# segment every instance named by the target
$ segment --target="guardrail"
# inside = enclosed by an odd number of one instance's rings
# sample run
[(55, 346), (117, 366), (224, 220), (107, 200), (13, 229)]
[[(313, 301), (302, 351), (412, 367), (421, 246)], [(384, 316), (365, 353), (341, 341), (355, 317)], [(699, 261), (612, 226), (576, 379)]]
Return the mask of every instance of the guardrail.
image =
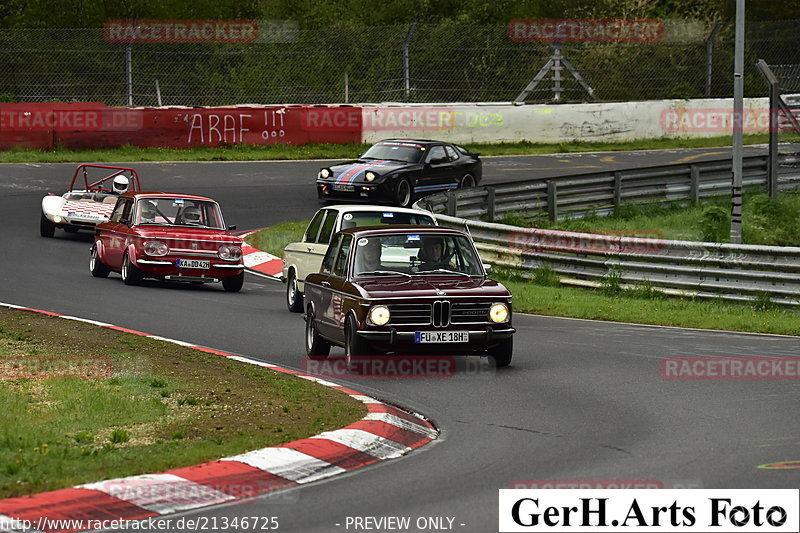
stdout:
[[(638, 203), (682, 201), (696, 203), (713, 196), (723, 195), (730, 191), (732, 171), (731, 162), (730, 158), (687, 164), (678, 164), (614, 171), (595, 172), (563, 177), (506, 182), (447, 192), (422, 198), (418, 205), (432, 212), (492, 222), (512, 213), (520, 213), (530, 218), (548, 218), (552, 220), (567, 217), (581, 217), (591, 212), (600, 215), (610, 214), (622, 206)], [(743, 186), (767, 185), (768, 155), (746, 156), (743, 161)], [(800, 170), (792, 165), (800, 161), (800, 154), (793, 153), (780, 156), (781, 169), (778, 182), (779, 189), (785, 190), (800, 186)]]
[[(494, 209), (486, 200), (486, 196), (469, 189), (422, 199), (415, 205), (421, 208), (432, 207), (440, 224), (464, 230), (471, 234), (484, 262), (519, 270), (524, 277), (533, 277), (535, 270), (545, 265), (557, 273), (564, 284), (597, 286), (613, 271), (623, 286), (632, 286), (647, 282), (655, 289), (666, 293), (703, 298), (749, 301), (768, 295), (774, 303), (800, 306), (800, 247), (782, 247), (668, 240), (582, 233), (519, 227), (469, 219), (498, 213), (498, 204), (519, 211), (520, 205), (541, 209), (541, 186), (557, 190), (574, 190), (582, 186), (584, 192), (572, 195), (572, 206), (606, 200), (600, 191), (591, 193), (586, 190), (598, 184), (605, 186), (608, 178), (593, 174), (552, 179), (499, 184), (483, 190), (494, 190)], [(725, 170), (724, 163), (716, 162), (671, 166), (676, 172), (669, 173), (665, 167), (614, 172), (616, 205), (623, 205), (622, 199), (655, 198), (660, 194), (672, 200), (685, 200), (687, 191), (698, 200), (722, 189), (717, 183)], [(765, 182), (766, 156), (749, 157), (746, 163), (751, 172), (745, 183), (756, 184)], [(634, 194), (630, 187), (624, 195), (619, 193), (625, 180), (644, 180), (655, 192)], [(799, 173), (782, 181), (784, 188), (799, 184)], [(464, 218), (441, 213), (447, 208), (448, 199), (451, 207), (457, 201), (455, 211)], [(692, 183), (679, 184), (675, 177), (686, 171)], [(760, 182), (753, 169), (763, 172)], [(656, 183), (659, 177), (672, 184)], [(586, 199), (593, 194), (601, 200)]]

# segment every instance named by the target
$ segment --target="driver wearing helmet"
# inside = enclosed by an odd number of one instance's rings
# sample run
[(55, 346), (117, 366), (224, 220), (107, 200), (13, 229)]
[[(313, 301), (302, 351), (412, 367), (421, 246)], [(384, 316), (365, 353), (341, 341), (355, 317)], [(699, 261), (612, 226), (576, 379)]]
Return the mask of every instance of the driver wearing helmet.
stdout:
[(115, 194), (120, 195), (124, 193), (128, 190), (129, 186), (129, 179), (125, 176), (116, 176), (113, 180), (112, 188), (111, 192)]
[(140, 223), (151, 223), (155, 222), (157, 211), (156, 205), (152, 201), (148, 200), (144, 200), (141, 202), (140, 213)]
[(183, 212), (181, 216), (182, 220), (184, 224), (188, 224), (201, 225), (201, 213), (199, 207), (186, 207)]

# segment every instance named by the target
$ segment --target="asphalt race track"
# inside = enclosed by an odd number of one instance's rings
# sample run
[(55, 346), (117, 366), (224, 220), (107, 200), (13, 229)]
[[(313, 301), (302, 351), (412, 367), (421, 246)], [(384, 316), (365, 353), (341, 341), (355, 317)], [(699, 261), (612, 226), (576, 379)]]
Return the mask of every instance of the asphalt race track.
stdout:
[[(760, 464), (800, 460), (800, 389), (796, 381), (675, 381), (661, 379), (660, 359), (669, 356), (797, 356), (800, 352), (799, 338), (700, 331), (516, 315), (516, 349), (512, 367), (495, 372), (482, 364), (467, 365), (466, 371), (448, 379), (351, 379), (351, 387), (426, 414), (443, 431), (440, 439), (409, 456), (253, 501), (183, 513), (187, 517), (276, 516), (282, 532), (346, 532), (347, 517), (409, 516), (413, 525), (419, 517), (453, 517), (453, 530), (468, 532), (497, 531), (498, 488), (509, 488), (513, 482), (542, 483), (555, 480), (650, 480), (669, 488), (798, 488), (800, 470), (758, 470)], [(236, 353), (298, 369), (303, 356), (303, 319), (285, 309), (283, 284), (248, 275), (241, 294), (225, 293), (220, 286), (188, 287), (147, 282), (138, 287), (124, 286), (117, 274), (105, 279), (92, 278), (88, 270), (90, 233), (75, 235), (57, 231), (55, 240), (38, 236), (40, 198), (48, 191), (62, 193), (75, 164), (0, 165), (0, 212), (3, 252), (0, 256), (0, 301), (93, 319)], [(280, 221), (308, 219), (319, 207), (312, 184), (319, 162), (269, 162), (261, 163), (136, 163), (145, 188), (210, 195), (221, 202), (227, 222), (242, 229), (264, 227)], [(715, 149), (692, 151), (491, 158), (485, 162), (486, 182), (580, 171), (577, 167), (619, 168), (666, 163), (689, 157), (701, 159)]]

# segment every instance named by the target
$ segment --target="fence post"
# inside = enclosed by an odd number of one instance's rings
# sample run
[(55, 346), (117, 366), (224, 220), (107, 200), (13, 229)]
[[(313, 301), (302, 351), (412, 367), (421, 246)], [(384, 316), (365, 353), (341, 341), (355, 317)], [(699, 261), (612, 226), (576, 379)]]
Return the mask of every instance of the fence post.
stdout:
[(447, 212), (448, 216), (452, 216), (453, 217), (457, 216), (457, 210), (456, 195), (451, 191), (446, 191), (447, 199)]
[(345, 72), (344, 75), (344, 103), (349, 103), (349, 77), (347, 72)]
[(614, 173), (614, 188), (613, 195), (614, 211), (617, 212), (622, 204), (622, 173), (618, 171)]
[(129, 42), (126, 48), (126, 80), (127, 106), (131, 107), (133, 106), (132, 69), (132, 42)]
[(695, 165), (690, 165), (690, 200), (693, 206), (694, 205), (698, 204), (700, 199), (700, 175), (699, 168)]
[(403, 43), (403, 64), (404, 84), (406, 101), (410, 100), (410, 74), (409, 51), (410, 42), (416, 27), (416, 22), (410, 24), (410, 26)]
[(491, 186), (487, 187), (487, 218), (489, 223), (494, 222), (495, 218), (495, 188)]
[(555, 222), (558, 216), (557, 195), (557, 185), (555, 181), (549, 180), (547, 183), (547, 198), (548, 216), (551, 222)]
[(706, 79), (705, 96), (709, 98), (711, 94), (712, 72), (713, 56), (714, 40), (720, 29), (722, 24), (719, 20), (713, 28), (706, 41), (706, 57), (707, 61), (706, 74)]
[(157, 78), (155, 81), (155, 87), (157, 100), (157, 104), (160, 108), (162, 105), (162, 100), (159, 82)]

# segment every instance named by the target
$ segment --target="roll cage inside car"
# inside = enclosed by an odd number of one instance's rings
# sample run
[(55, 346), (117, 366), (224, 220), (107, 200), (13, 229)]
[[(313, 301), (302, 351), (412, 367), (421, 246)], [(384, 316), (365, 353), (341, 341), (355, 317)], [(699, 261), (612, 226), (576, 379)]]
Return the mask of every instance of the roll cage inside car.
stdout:
[[(132, 168), (90, 164), (81, 164), (76, 168), (68, 191), (79, 190), (95, 192), (111, 192), (112, 188), (103, 186), (104, 183), (118, 176), (127, 174), (130, 182), (130, 186), (129, 190), (136, 192), (140, 191), (141, 187), (137, 171)], [(89, 169), (103, 169), (112, 171), (112, 173), (94, 182), (90, 183), (89, 178)], [(76, 186), (79, 176), (82, 176), (84, 189)]]

